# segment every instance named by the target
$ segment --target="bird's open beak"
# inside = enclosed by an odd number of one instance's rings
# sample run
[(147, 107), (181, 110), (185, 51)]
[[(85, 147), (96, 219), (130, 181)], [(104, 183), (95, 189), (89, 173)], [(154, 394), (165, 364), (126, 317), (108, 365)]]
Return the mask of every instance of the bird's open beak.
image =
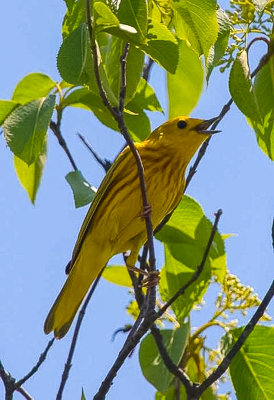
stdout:
[(220, 130), (208, 129), (211, 125), (218, 121), (219, 117), (217, 117), (207, 120), (205, 120), (201, 123), (196, 126), (195, 129), (198, 133), (207, 134), (211, 135), (216, 133), (221, 132)]

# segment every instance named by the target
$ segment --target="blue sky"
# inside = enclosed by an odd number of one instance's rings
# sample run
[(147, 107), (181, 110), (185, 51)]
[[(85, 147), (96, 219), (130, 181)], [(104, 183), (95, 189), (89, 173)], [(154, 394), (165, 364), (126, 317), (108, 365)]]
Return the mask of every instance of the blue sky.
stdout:
[[(34, 208), (17, 180), (13, 167), (13, 158), (2, 137), (0, 141), (0, 224), (0, 297), (0, 359), (13, 376), (20, 379), (33, 366), (49, 340), (44, 334), (42, 328), (45, 317), (64, 280), (64, 267), (69, 259), (79, 229), (88, 207), (75, 210), (71, 190), (63, 177), (71, 170), (69, 162), (53, 135), (49, 131), (48, 158), (42, 182)], [(226, 242), (229, 271), (238, 275), (243, 283), (253, 286), (262, 298), (273, 276), (273, 254), (271, 244), (271, 228), (274, 206), (273, 168), (271, 162), (257, 146), (255, 135), (242, 115), (234, 105), (220, 125), (222, 133), (215, 137), (187, 192), (199, 201), (208, 217), (212, 219), (215, 211), (221, 207), (224, 213), (220, 223), (220, 231), (237, 235)], [(56, 80), (60, 80), (56, 67), (56, 55), (61, 42), (61, 22), (65, 8), (62, 1), (12, 0), (1, 5), (0, 43), (1, 53), (0, 98), (9, 99), (17, 82), (30, 72), (44, 72)], [(125, 312), (129, 297), (126, 289), (116, 287), (102, 280), (89, 307), (81, 331), (64, 399), (80, 399), (82, 385), (89, 398), (94, 394), (115, 358), (125, 338), (122, 333), (111, 343), (112, 333), (118, 328), (131, 321)], [(85, 176), (94, 186), (98, 186), (104, 173), (79, 140), (76, 133), (81, 132), (102, 157), (113, 159), (124, 143), (119, 135), (100, 125), (90, 113), (78, 109), (65, 111), (61, 128), (76, 161)], [(72, 330), (64, 339), (55, 343), (46, 361), (38, 372), (25, 386), (34, 398), (41, 400), (54, 398), (70, 343)], [(142, 376), (138, 363), (136, 351), (120, 370), (108, 397), (113, 400), (128, 398), (135, 399), (153, 399), (154, 389)], [(209, 118), (215, 116), (229, 98), (227, 76), (215, 71), (193, 115), (200, 118)], [(164, 73), (154, 66), (151, 83), (166, 111)], [(197, 325), (204, 321), (213, 309), (214, 289), (212, 289), (205, 307), (198, 315), (193, 316), (193, 322)], [(153, 129), (168, 117), (157, 114), (151, 116)], [(215, 345), (220, 332), (213, 330), (207, 334), (210, 345)], [(158, 245), (158, 268), (163, 263), (162, 249)], [(258, 60), (265, 48), (258, 47), (253, 57)], [(4, 397), (2, 386), (0, 382), (0, 398)], [(14, 399), (23, 398), (18, 393)]]

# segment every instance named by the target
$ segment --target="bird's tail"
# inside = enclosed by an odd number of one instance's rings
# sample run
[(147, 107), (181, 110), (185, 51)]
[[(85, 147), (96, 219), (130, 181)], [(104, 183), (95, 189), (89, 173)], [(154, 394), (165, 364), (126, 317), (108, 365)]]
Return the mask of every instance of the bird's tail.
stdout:
[[(67, 279), (62, 289), (54, 303), (45, 321), (44, 328), (45, 333), (47, 334), (53, 331), (56, 338), (62, 338), (68, 331), (76, 313), (91, 284), (96, 278), (104, 267), (108, 260), (106, 257), (102, 257), (102, 250), (101, 253), (96, 259), (91, 259), (91, 257), (82, 257), (82, 252), (80, 252), (73, 266), (70, 271)], [(99, 254), (96, 252), (92, 254)]]

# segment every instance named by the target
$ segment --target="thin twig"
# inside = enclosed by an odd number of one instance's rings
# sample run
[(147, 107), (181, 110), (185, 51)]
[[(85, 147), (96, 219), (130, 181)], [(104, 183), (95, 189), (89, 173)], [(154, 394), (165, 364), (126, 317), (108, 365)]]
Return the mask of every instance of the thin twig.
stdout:
[(54, 121), (50, 121), (50, 128), (56, 137), (60, 145), (63, 149), (67, 155), (72, 166), (75, 171), (79, 170), (78, 169), (76, 164), (70, 152), (66, 142), (64, 138), (61, 133), (60, 127), (60, 123), (59, 121), (58, 123), (59, 119), (56, 124)]
[(93, 156), (100, 165), (104, 168), (104, 169), (106, 173), (111, 166), (112, 164), (112, 162), (106, 159), (101, 159), (84, 137), (82, 134), (78, 133), (78, 135), (81, 140), (88, 149), (92, 154)]
[(201, 395), (204, 391), (221, 377), (228, 368), (232, 360), (237, 353), (243, 345), (246, 340), (251, 333), (261, 317), (262, 317), (267, 307), (274, 295), (274, 280), (269, 289), (263, 299), (260, 305), (248, 323), (245, 327), (243, 331), (231, 349), (213, 373), (198, 387), (197, 392)]
[(19, 388), (15, 390), (20, 393), (26, 400), (34, 400), (32, 396), (30, 395), (29, 394), (23, 387), (19, 387)]
[(41, 365), (45, 360), (48, 352), (53, 344), (55, 339), (53, 337), (48, 343), (45, 349), (41, 354), (38, 361), (35, 366), (31, 369), (32, 370), (21, 379), (16, 382), (15, 385), (16, 390), (21, 386), (31, 377), (36, 373)]
[(74, 353), (79, 333), (83, 318), (85, 314), (86, 309), (93, 294), (98, 284), (104, 269), (105, 268), (103, 268), (93, 283), (93, 284), (87, 296), (79, 313), (74, 332), (69, 352), (62, 376), (60, 384), (56, 398), (56, 400), (61, 400), (64, 388), (69, 375), (69, 372), (72, 365), (72, 360)]
[(164, 345), (162, 336), (160, 330), (156, 327), (155, 323), (150, 329), (155, 341), (163, 361), (169, 371), (183, 383), (187, 391), (188, 392), (192, 386), (192, 383), (182, 369), (175, 364), (170, 357)]
[(4, 384), (5, 388), (5, 400), (12, 400), (14, 391), (17, 391), (23, 395), (27, 400), (33, 400), (32, 398), (22, 386), (26, 381), (36, 373), (41, 365), (45, 360), (48, 352), (52, 345), (55, 339), (53, 337), (49, 342), (46, 348), (40, 356), (38, 361), (28, 374), (27, 374), (21, 379), (16, 381), (15, 377), (12, 377), (10, 373), (6, 371), (0, 360), (0, 376)]

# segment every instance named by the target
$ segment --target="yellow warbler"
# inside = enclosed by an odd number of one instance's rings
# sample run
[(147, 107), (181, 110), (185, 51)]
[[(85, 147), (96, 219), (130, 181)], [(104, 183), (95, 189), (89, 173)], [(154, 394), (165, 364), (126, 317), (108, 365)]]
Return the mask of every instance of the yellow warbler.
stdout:
[[(136, 161), (128, 146), (117, 158), (107, 173), (100, 186), (92, 203), (81, 228), (72, 256), (69, 275), (61, 291), (47, 316), (44, 327), (45, 333), (53, 331), (56, 338), (61, 338), (66, 334), (80, 305), (90, 286), (94, 280), (113, 255), (130, 250), (130, 255), (127, 259), (127, 266), (134, 266), (140, 249), (146, 241), (146, 228), (144, 218), (142, 218), (142, 199)], [(215, 131), (206, 129), (217, 119), (206, 120), (194, 119), (187, 117), (178, 117), (164, 123), (150, 134), (144, 142), (135, 144), (143, 162), (148, 200), (152, 210), (151, 217), (153, 228), (156, 228), (163, 218), (177, 206), (181, 199), (185, 184), (185, 169), (199, 146)]]

